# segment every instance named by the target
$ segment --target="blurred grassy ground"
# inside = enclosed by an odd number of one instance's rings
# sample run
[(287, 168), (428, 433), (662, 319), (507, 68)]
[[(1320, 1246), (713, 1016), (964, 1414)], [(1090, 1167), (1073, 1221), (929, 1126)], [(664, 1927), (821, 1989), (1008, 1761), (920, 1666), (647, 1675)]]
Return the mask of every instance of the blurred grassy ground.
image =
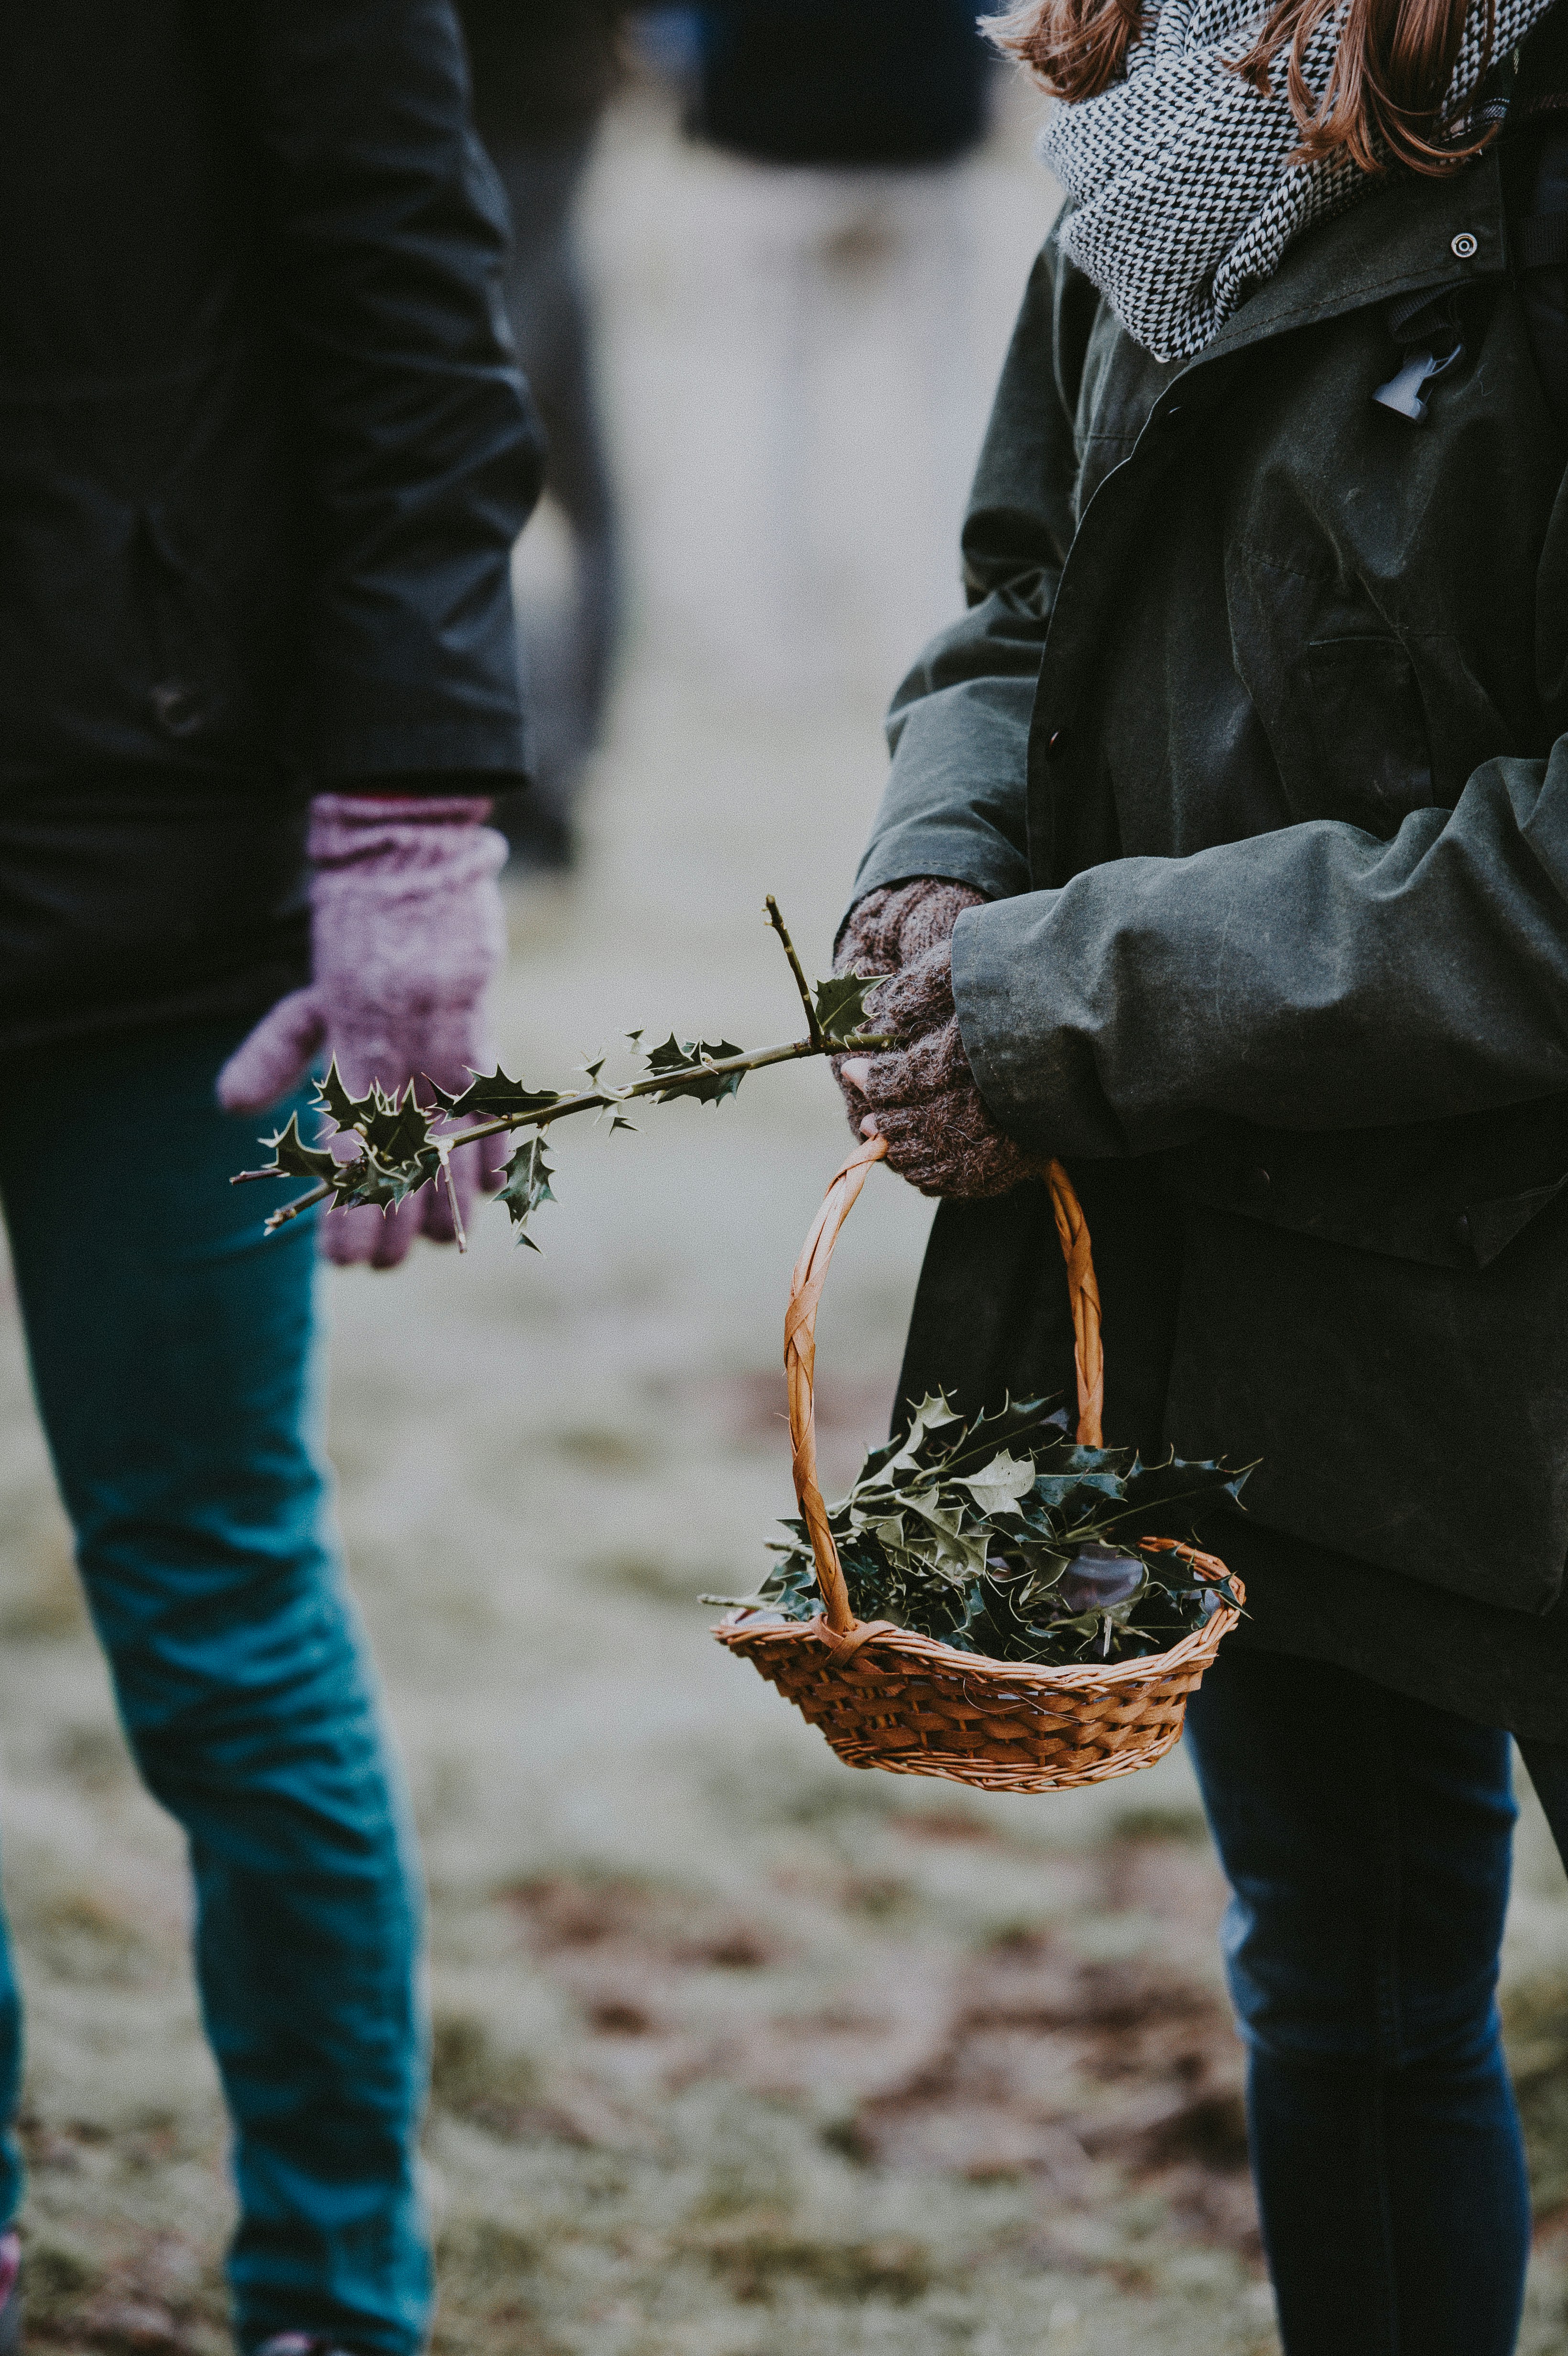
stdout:
[[(773, 1519), (790, 1506), (777, 1356), (786, 1269), (845, 1136), (827, 1074), (805, 1066), (752, 1078), (732, 1106), (655, 1110), (636, 1139), (561, 1133), (543, 1259), (514, 1250), (492, 1211), (465, 1265), (429, 1250), (398, 1276), (336, 1280), (332, 1439), (351, 1559), (412, 1777), (432, 1877), (436, 2090), (428, 2151), (443, 2258), (441, 2356), (1262, 2356), (1276, 2348), (1242, 2155), (1238, 2057), (1214, 1959), (1221, 1891), (1183, 1760), (1102, 1791), (1026, 1802), (848, 1772), (752, 1673), (709, 1644), (698, 1590), (750, 1587)], [(638, 586), (630, 662), (574, 884), (517, 888), (502, 1040), (509, 1068), (555, 1081), (633, 1023), (761, 1043), (792, 1034), (794, 1001), (759, 905), (774, 889), (819, 971), (882, 773), (876, 716), (900, 666), (955, 602), (949, 546), (990, 379), (1050, 204), (1016, 116), (974, 167), (911, 190), (778, 180), (681, 149), (645, 94), (616, 117), (589, 212)], [(208, 2351), (221, 2348), (222, 2127), (185, 1965), (187, 1901), (177, 1839), (133, 1782), (79, 1603), (9, 1317), (0, 1349), (0, 1798), (7, 1881), (31, 2005), (29, 2280), (37, 2340), (59, 2350)], [(883, 1427), (928, 1211), (879, 1174), (846, 1233), (821, 1324), (825, 1457), (837, 1478)], [(1541, 1828), (1528, 1817), (1509, 1942), (1510, 2010), (1543, 2206), (1568, 2214), (1568, 1894)], [(1528, 2356), (1568, 2356), (1568, 2245), (1547, 2217), (1532, 2293)], [(549, 519), (524, 563), (536, 595), (550, 592)]]

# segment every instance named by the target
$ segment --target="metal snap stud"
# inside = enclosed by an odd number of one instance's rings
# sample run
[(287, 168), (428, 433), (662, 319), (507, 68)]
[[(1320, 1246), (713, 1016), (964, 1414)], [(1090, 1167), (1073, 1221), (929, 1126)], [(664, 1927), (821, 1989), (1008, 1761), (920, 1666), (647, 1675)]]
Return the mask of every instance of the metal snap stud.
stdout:
[(177, 738), (190, 735), (202, 726), (205, 715), (202, 701), (197, 690), (187, 682), (172, 680), (154, 685), (149, 691), (149, 698), (158, 727), (168, 736)]
[(1456, 258), (1467, 261), (1475, 256), (1478, 250), (1478, 240), (1474, 233), (1465, 230), (1456, 234), (1451, 241), (1450, 250)]

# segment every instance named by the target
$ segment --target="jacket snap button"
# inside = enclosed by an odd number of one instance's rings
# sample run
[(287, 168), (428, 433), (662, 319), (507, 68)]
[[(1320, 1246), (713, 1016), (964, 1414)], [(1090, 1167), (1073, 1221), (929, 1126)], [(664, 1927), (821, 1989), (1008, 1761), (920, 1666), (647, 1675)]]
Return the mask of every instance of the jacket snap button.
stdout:
[(1468, 260), (1474, 257), (1478, 250), (1478, 240), (1473, 232), (1462, 231), (1456, 234), (1451, 241), (1450, 250), (1456, 259)]
[(177, 738), (190, 734), (201, 725), (203, 714), (199, 695), (193, 686), (176, 681), (155, 685), (151, 691), (150, 699), (158, 725), (165, 734)]
[(1048, 740), (1046, 748), (1048, 758), (1054, 760), (1061, 756), (1067, 747), (1067, 736), (1065, 731), (1059, 729), (1051, 733)]
[(1268, 1193), (1272, 1183), (1271, 1173), (1267, 1168), (1262, 1165), (1255, 1165), (1245, 1173), (1245, 1184), (1248, 1192), (1255, 1196), (1263, 1196)]

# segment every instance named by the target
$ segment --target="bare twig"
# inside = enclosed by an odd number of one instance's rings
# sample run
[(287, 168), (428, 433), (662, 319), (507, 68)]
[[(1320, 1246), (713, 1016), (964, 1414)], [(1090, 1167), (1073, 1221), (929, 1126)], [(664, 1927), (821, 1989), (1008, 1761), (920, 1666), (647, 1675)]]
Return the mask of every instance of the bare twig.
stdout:
[(454, 1237), (460, 1255), (466, 1252), (466, 1236), (451, 1165), (451, 1148), (449, 1144), (442, 1153), (441, 1174), (446, 1188), (454, 1227)]
[(817, 1052), (822, 1049), (824, 1036), (813, 997), (808, 986), (796, 951), (775, 897), (770, 893), (765, 896), (765, 918), (780, 939), (801, 998), (807, 1023), (810, 1044)]

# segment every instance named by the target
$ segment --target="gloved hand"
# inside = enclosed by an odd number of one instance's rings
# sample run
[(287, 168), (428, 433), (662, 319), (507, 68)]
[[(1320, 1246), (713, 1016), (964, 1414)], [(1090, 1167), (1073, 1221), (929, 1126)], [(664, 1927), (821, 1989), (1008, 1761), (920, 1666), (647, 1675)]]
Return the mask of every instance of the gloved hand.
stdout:
[[(334, 1056), (349, 1091), (361, 1097), (374, 1079), (390, 1095), (422, 1076), (455, 1093), (487, 1055), (485, 991), (504, 959), (506, 929), (496, 877), (507, 853), (504, 837), (483, 823), (491, 809), (488, 798), (322, 794), (311, 805), (313, 981), (277, 1003), (241, 1044), (218, 1076), (218, 1099), (231, 1111), (261, 1111)], [(403, 1259), (418, 1232), (439, 1243), (454, 1239), (452, 1208), (443, 1185), (434, 1183), (391, 1211), (368, 1205), (325, 1211), (320, 1227), (322, 1249), (336, 1262), (390, 1267)], [(496, 1185), (512, 1143), (504, 1134), (453, 1155), (453, 1178), (465, 1222), (480, 1191)]]
[(891, 977), (867, 1001), (868, 1024), (898, 1036), (900, 1047), (876, 1055), (835, 1058), (834, 1065), (857, 1135), (885, 1137), (890, 1165), (924, 1194), (967, 1197), (1002, 1194), (1044, 1168), (1044, 1161), (1014, 1143), (994, 1122), (974, 1081), (960, 1033), (952, 988), (951, 936), (960, 913), (985, 901), (983, 894), (944, 879), (923, 878), (873, 892), (855, 905), (840, 934), (835, 970), (887, 972)]

